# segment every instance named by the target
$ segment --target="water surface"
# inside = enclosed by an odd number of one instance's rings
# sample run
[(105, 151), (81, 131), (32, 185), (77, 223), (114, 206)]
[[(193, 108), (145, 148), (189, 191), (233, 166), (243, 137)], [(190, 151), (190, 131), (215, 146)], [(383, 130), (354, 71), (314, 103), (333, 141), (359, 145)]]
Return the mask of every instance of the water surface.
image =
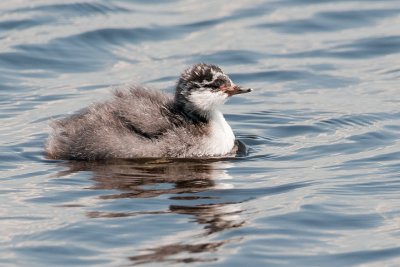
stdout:
[[(87, 1), (23, 0), (0, 2), (0, 236), (0, 266), (126, 266), (139, 264), (151, 266), (177, 266), (191, 263), (200, 266), (398, 266), (400, 262), (400, 92), (400, 4), (396, 1), (207, 1)], [(248, 146), (249, 153), (235, 159), (207, 160), (179, 160), (115, 161), (107, 164), (47, 160), (43, 154), (43, 144), (49, 132), (48, 120), (66, 116), (89, 104), (109, 98), (111, 88), (131, 84), (144, 84), (172, 93), (178, 74), (187, 66), (197, 62), (207, 62), (220, 65), (236, 83), (255, 88), (254, 93), (233, 97), (223, 110), (237, 137)]]

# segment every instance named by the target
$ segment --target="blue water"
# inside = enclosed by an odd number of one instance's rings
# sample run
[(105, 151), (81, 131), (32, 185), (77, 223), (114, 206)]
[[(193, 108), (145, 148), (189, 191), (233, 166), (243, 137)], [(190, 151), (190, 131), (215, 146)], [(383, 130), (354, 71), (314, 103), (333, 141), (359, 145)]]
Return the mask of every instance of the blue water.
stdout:
[[(96, 0), (90, 1), (23, 0), (0, 2), (0, 266), (127, 266), (139, 264), (150, 266), (182, 266), (188, 264), (199, 266), (400, 266), (400, 5), (398, 1), (266, 1), (262, 0), (212, 1), (116, 1)], [(236, 135), (248, 148), (248, 155), (226, 160), (120, 161), (109, 164), (47, 160), (43, 154), (43, 144), (49, 132), (48, 120), (65, 116), (91, 103), (107, 99), (113, 87), (142, 83), (172, 93), (178, 74), (189, 65), (198, 62), (219, 64), (236, 83), (255, 88), (254, 93), (233, 97), (223, 110)]]

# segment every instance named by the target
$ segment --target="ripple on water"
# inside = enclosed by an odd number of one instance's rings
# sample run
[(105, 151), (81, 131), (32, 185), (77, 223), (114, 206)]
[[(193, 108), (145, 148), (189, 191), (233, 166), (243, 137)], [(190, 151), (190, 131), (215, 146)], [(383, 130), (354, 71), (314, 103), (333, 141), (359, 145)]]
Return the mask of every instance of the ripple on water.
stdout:
[[(389, 112), (358, 114), (335, 116), (329, 113), (322, 116), (322, 112), (318, 114), (319, 119), (316, 121), (314, 112), (300, 111), (293, 111), (287, 110), (283, 113), (271, 112), (260, 112), (249, 114), (228, 115), (228, 119), (235, 121), (245, 121), (247, 125), (251, 125), (251, 129), (257, 129), (260, 133), (254, 136), (243, 134), (239, 136), (247, 145), (251, 145), (250, 151), (272, 151), (281, 147), (288, 147), (286, 153), (271, 157), (270, 153), (267, 154), (268, 158), (275, 160), (293, 160), (300, 161), (328, 158), (340, 155), (358, 155), (362, 158), (373, 153), (381, 153), (380, 150), (385, 149), (390, 149), (397, 144), (398, 129), (384, 126), (398, 120), (398, 114)], [(357, 164), (349, 159), (349, 163), (344, 159), (343, 166), (351, 166), (347, 164)], [(328, 140), (328, 142), (315, 142), (316, 138), (323, 140)], [(300, 144), (298, 140), (303, 140)]]
[(321, 12), (314, 14), (311, 18), (294, 20), (293, 19), (281, 22), (273, 22), (256, 25), (259, 27), (273, 30), (285, 33), (294, 34), (300, 34), (318, 32), (322, 32), (325, 34), (328, 32), (333, 32), (348, 29), (371, 26), (383, 19), (387, 19), (389, 17), (395, 16), (399, 13), (400, 9), (366, 9), (362, 10), (353, 10)]
[[(219, 22), (210, 22), (205, 21), (192, 24), (186, 24), (182, 25), (127, 28), (103, 28), (54, 39), (45, 44), (18, 45), (13, 48), (18, 52), (6, 52), (0, 53), (0, 64), (8, 68), (21, 70), (38, 69), (43, 69), (49, 71), (78, 72), (87, 72), (102, 68), (112, 60), (114, 62), (118, 60), (117, 56), (113, 54), (111, 47), (129, 43), (132, 44), (146, 42), (155, 42), (163, 40), (171, 40), (189, 34), (194, 31), (210, 26), (209, 24), (218, 24)], [(132, 64), (136, 61), (129, 60)]]
[(335, 76), (323, 73), (317, 71), (295, 70), (272, 70), (268, 71), (245, 73), (233, 73), (229, 75), (233, 80), (238, 81), (242, 83), (247, 82), (263, 82), (267, 83), (276, 82), (287, 82), (296, 81), (296, 85), (297, 89), (323, 88), (325, 89), (330, 88), (336, 89), (349, 86), (356, 83), (358, 79), (341, 76)]
[[(323, 3), (317, 0), (247, 1), (230, 1), (220, 2), (143, 0), (129, 1), (69, 1), (43, 0), (36, 2), (21, 0), (0, 4), (0, 117), (1, 121), (0, 178), (1, 241), (0, 257), (6, 266), (113, 265), (136, 265), (140, 264), (173, 266), (188, 263), (204, 266), (303, 266), (396, 265), (399, 258), (399, 147), (400, 117), (396, 87), (399, 74), (400, 36), (397, 30), (399, 7), (395, 1), (355, 1), (339, 0)], [(253, 93), (232, 99), (223, 109), (237, 137), (247, 145), (249, 152), (235, 158), (200, 160), (169, 160), (163, 159), (125, 160), (93, 163), (47, 160), (43, 153), (43, 145), (48, 134), (48, 120), (63, 116), (103, 96), (112, 84), (126, 84), (136, 77), (173, 89), (178, 74), (185, 66), (200, 61), (211, 62), (222, 66), (236, 83), (255, 88)]]
[(225, 50), (207, 54), (203, 54), (192, 55), (188, 61), (188, 63), (192, 64), (198, 62), (209, 62), (215, 64), (225, 65), (236, 64), (255, 64), (261, 60), (261, 59), (266, 57), (264, 54), (252, 51), (246, 50)]
[(381, 224), (382, 218), (378, 215), (373, 213), (359, 214), (345, 214), (336, 210), (329, 211), (325, 207), (322, 211), (320, 206), (307, 205), (302, 207), (300, 211), (291, 212), (283, 215), (271, 216), (267, 222), (270, 225), (278, 225), (282, 226), (284, 225), (288, 228), (300, 228), (306, 225), (311, 225), (316, 232), (319, 229), (336, 229), (341, 230), (352, 229), (373, 228)]
[(39, 12), (59, 17), (60, 16), (70, 18), (76, 16), (81, 16), (94, 15), (99, 14), (104, 15), (108, 13), (128, 12), (133, 12), (133, 10), (129, 10), (125, 8), (119, 6), (115, 3), (111, 4), (106, 3), (84, 2), (77, 2), (75, 3), (58, 4), (53, 4), (35, 5), (27, 7), (15, 9), (11, 11), (16, 13)]
[(40, 17), (33, 19), (29, 19), (9, 20), (0, 22), (0, 27), (1, 35), (5, 35), (8, 31), (12, 31), (25, 29), (29, 28), (36, 27), (43, 24), (49, 23), (53, 20), (47, 17)]
[(326, 49), (316, 49), (305, 51), (290, 53), (271, 55), (272, 57), (295, 58), (310, 58), (317, 57), (328, 58), (353, 59), (363, 59), (374, 58), (387, 55), (399, 53), (400, 51), (400, 36), (396, 35), (389, 36), (382, 36), (362, 38), (354, 40), (350, 42), (344, 43), (340, 45), (333, 46)]
[[(286, 264), (290, 264), (291, 262), (295, 262), (300, 265), (304, 266), (315, 265), (319, 266), (322, 265), (326, 266), (349, 265), (355, 265), (368, 264), (376, 262), (383, 261), (390, 259), (395, 259), (400, 251), (400, 247), (393, 247), (395, 248), (377, 249), (368, 249), (359, 251), (355, 251), (342, 253), (330, 253), (322, 252), (317, 255), (308, 256), (306, 255), (294, 255), (289, 253), (285, 253), (279, 256), (269, 256), (267, 262), (271, 262), (273, 264), (277, 264), (281, 265)], [(289, 262), (288, 258), (292, 259)]]

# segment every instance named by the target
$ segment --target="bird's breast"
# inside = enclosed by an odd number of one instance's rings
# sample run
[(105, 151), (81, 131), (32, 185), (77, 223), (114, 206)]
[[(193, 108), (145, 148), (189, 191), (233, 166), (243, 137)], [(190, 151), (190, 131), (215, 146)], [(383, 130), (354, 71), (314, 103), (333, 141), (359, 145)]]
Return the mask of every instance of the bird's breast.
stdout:
[(212, 156), (216, 156), (225, 155), (231, 152), (233, 148), (234, 144), (235, 137), (231, 128), (225, 119), (221, 112), (218, 111), (213, 114), (210, 121), (210, 128), (209, 135), (205, 138), (204, 143), (205, 154)]

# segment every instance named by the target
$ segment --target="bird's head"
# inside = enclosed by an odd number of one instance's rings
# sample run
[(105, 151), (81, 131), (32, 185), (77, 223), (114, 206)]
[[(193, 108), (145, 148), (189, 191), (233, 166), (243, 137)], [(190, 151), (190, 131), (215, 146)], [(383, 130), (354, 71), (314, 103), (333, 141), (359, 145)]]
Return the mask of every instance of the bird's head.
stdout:
[(249, 88), (244, 88), (233, 83), (231, 80), (218, 66), (209, 64), (200, 63), (186, 69), (179, 78), (176, 90), (176, 101), (180, 104), (184, 106), (186, 110), (191, 110), (205, 116), (211, 113), (225, 103), (228, 98), (234, 95), (250, 92), (253, 90)]

